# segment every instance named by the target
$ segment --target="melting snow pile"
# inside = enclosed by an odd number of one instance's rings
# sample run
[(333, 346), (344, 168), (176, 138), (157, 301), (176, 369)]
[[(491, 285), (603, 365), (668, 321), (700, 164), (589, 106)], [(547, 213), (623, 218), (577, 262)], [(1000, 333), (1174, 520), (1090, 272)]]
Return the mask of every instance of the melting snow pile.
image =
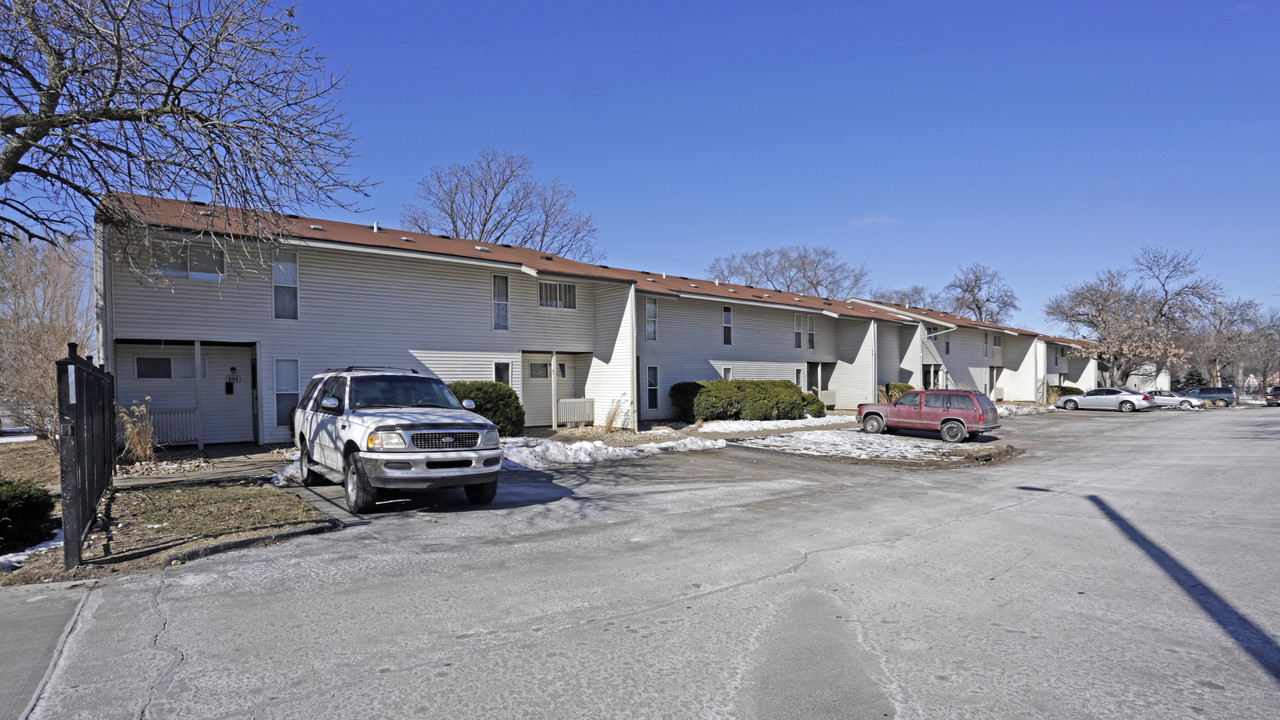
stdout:
[(300, 466), (298, 462), (300, 458), (300, 452), (296, 450), (285, 452), (284, 459), (290, 463), (277, 472), (271, 477), (270, 482), (275, 485), (281, 487), (285, 486), (291, 483), (296, 484), (300, 484), (301, 477)]
[(18, 569), (30, 555), (63, 546), (63, 533), (60, 529), (55, 531), (54, 539), (44, 542), (20, 552), (0, 555), (0, 572), (7, 572)]
[(844, 430), (823, 430), (745, 439), (734, 442), (742, 445), (799, 454), (848, 457), (858, 459), (882, 459), (919, 462), (968, 460), (970, 453), (955, 446), (932, 440), (864, 433), (859, 430), (848, 429)]
[(702, 432), (721, 433), (732, 433), (762, 430), (791, 429), (797, 429), (841, 423), (850, 423), (855, 421), (855, 417), (847, 415), (836, 415), (817, 418), (807, 417), (803, 419), (791, 420), (762, 421), (724, 420), (706, 422), (698, 429)]
[(611, 447), (599, 441), (568, 444), (564, 442), (523, 437), (503, 439), (504, 458), (503, 470), (543, 469), (556, 466), (592, 464), (600, 462), (639, 458), (663, 452), (675, 452), (705, 450), (725, 447), (726, 441), (691, 438), (662, 443), (651, 443), (628, 447)]
[(1043, 414), (1056, 411), (1056, 408), (1049, 406), (1026, 406), (1005, 404), (997, 405), (998, 414), (1000, 418)]

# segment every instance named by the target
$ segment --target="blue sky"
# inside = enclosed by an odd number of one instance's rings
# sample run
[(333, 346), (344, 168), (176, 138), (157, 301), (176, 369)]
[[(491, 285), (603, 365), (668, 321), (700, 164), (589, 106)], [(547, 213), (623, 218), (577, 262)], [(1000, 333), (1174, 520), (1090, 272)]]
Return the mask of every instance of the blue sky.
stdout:
[(531, 156), (539, 179), (558, 178), (578, 191), (578, 208), (594, 215), (611, 265), (700, 277), (714, 257), (790, 244), (827, 245), (870, 269), (874, 284), (943, 286), (963, 263), (979, 261), (1001, 270), (1022, 301), (1013, 325), (1052, 331), (1040, 312), (1047, 297), (1107, 266), (1121, 266), (1144, 244), (1194, 251), (1233, 294), (1280, 306), (1280, 2), (845, 2), (439, 3), (306, 1), (296, 15), (334, 71), (348, 71), (342, 106), (359, 140), (352, 173), (378, 182), (358, 218), (330, 209), (308, 210), (321, 217), (398, 226), (400, 210), (430, 166), (469, 162), (489, 145)]

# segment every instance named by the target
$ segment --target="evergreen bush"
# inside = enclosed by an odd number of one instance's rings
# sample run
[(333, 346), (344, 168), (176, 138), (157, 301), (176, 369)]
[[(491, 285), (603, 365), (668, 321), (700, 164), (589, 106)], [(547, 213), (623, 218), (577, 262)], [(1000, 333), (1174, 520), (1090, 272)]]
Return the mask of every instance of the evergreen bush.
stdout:
[(799, 387), (789, 381), (712, 380), (703, 384), (703, 388), (695, 395), (693, 403), (693, 414), (696, 419), (707, 421), (725, 419), (766, 420), (799, 419), (805, 416), (806, 400)]
[(888, 383), (886, 386), (886, 392), (889, 402), (896, 401), (901, 395), (914, 389), (913, 386), (907, 383)]
[(809, 415), (816, 418), (825, 416), (825, 404), (816, 393), (805, 393), (803, 397), (806, 411)]
[(1074, 395), (1080, 395), (1084, 393), (1084, 391), (1078, 387), (1061, 385), (1051, 385), (1048, 389), (1056, 391), (1059, 397)]
[(681, 420), (685, 422), (694, 422), (694, 401), (699, 392), (703, 389), (705, 383), (696, 381), (686, 381), (673, 384), (669, 391), (669, 396), (678, 412)]
[(474, 411), (497, 425), (500, 434), (507, 437), (518, 436), (524, 432), (525, 412), (514, 389), (503, 383), (491, 381), (459, 381), (448, 384), (449, 389), (459, 400), (470, 399), (477, 405)]
[(10, 480), (0, 477), (0, 553), (23, 549), (46, 539), (44, 531), (50, 521), (55, 502), (51, 493), (29, 480)]

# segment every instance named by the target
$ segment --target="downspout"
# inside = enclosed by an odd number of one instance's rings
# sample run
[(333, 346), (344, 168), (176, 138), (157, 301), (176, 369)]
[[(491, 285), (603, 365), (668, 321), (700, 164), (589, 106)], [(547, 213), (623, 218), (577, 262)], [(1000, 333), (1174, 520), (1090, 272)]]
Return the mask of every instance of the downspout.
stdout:
[(872, 372), (872, 381), (873, 379), (872, 394), (868, 402), (878, 402), (879, 382), (879, 376), (878, 372), (879, 368), (878, 331), (878, 321), (873, 319), (871, 323), (872, 359), (873, 359)]
[(555, 350), (551, 351), (551, 365), (550, 369), (551, 379), (551, 422), (553, 430), (558, 429), (558, 369), (557, 354)]
[(202, 362), (201, 341), (197, 339), (194, 343), (194, 363), (195, 367), (194, 376), (196, 415), (197, 449), (204, 450), (203, 417), (202, 409), (201, 388)]

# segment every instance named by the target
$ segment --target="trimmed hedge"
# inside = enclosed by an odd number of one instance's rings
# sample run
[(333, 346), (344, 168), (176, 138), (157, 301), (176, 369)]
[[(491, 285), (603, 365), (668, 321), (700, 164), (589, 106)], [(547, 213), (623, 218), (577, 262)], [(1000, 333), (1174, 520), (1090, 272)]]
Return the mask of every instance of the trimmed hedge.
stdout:
[(1052, 385), (1054, 386), (1048, 386), (1050, 390), (1054, 390), (1058, 392), (1059, 397), (1074, 395), (1082, 395), (1085, 391), (1075, 386)]
[(706, 382), (686, 381), (673, 384), (669, 391), (669, 396), (678, 412), (681, 420), (685, 422), (694, 422), (694, 399), (704, 386)]
[(525, 422), (525, 412), (515, 391), (507, 384), (491, 381), (461, 381), (448, 384), (449, 389), (459, 400), (470, 399), (477, 405), (474, 411), (497, 425), (501, 436), (517, 436), (523, 433)]
[(886, 393), (890, 402), (893, 402), (905, 393), (914, 389), (913, 386), (907, 383), (888, 383), (886, 386)]
[(790, 381), (711, 380), (704, 383), (693, 399), (693, 416), (700, 420), (740, 419), (751, 420), (799, 419), (805, 417), (806, 399), (800, 388)]
[(24, 549), (45, 539), (45, 528), (49, 524), (55, 504), (52, 494), (29, 480), (8, 480), (0, 477), (0, 553)]

